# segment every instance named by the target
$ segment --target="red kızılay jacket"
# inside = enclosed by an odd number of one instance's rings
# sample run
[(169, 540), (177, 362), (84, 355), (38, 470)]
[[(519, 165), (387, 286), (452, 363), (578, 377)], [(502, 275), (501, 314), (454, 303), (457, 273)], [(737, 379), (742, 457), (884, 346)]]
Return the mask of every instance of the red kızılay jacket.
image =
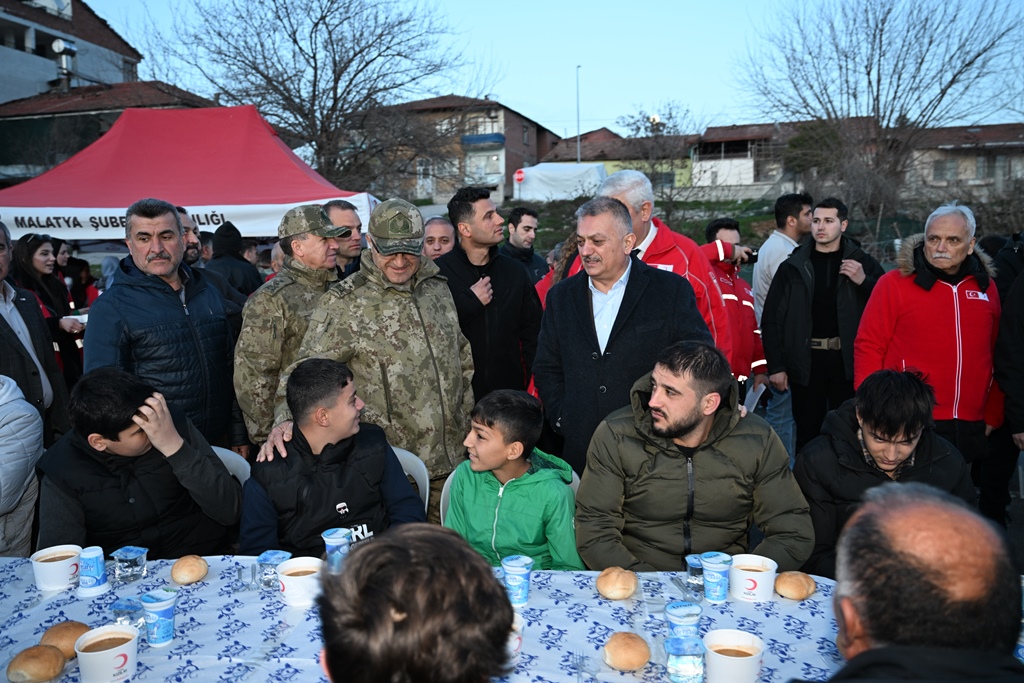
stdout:
[[(682, 234), (674, 232), (664, 223), (657, 218), (652, 218), (652, 224), (658, 228), (653, 240), (640, 259), (646, 264), (657, 269), (673, 272), (686, 278), (694, 291), (697, 307), (709, 330), (717, 348), (731, 361), (733, 354), (733, 344), (728, 312), (714, 270), (696, 242)], [(582, 263), (577, 255), (568, 276), (576, 275), (582, 268)]]
[(738, 276), (738, 269), (731, 260), (735, 250), (731, 243), (717, 240), (699, 247), (710, 262), (717, 277), (723, 300), (728, 311), (732, 344), (732, 354), (729, 358), (731, 368), (738, 379), (754, 375), (767, 373), (767, 365), (755, 314), (753, 294), (750, 285), (743, 279)]
[(922, 250), (923, 234), (904, 240), (897, 259), (898, 268), (885, 274), (876, 285), (862, 315), (854, 346), (854, 383), (856, 388), (871, 373), (881, 369), (920, 370), (935, 391), (936, 403), (932, 416), (937, 420), (984, 421), (995, 428), (1002, 423), (1002, 394), (992, 380), (993, 356), (1001, 308), (998, 292), (992, 279), (989, 257), (976, 248), (967, 258), (973, 261), (973, 269), (955, 286), (938, 278), (927, 267)]

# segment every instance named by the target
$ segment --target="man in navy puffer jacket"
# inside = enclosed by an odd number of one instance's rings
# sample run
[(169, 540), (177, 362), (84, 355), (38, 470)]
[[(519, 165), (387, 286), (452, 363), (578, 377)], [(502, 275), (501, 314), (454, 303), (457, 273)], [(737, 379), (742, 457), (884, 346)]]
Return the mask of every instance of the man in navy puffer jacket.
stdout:
[(232, 345), (221, 294), (208, 284), (201, 270), (193, 270), (183, 263), (184, 244), (180, 217), (172, 204), (156, 199), (141, 199), (131, 206), (126, 212), (126, 241), (131, 255), (121, 260), (110, 287), (92, 306), (84, 340), (86, 372), (99, 367), (112, 366), (128, 371), (163, 394), (170, 406), (184, 412), (209, 443), (225, 446), (233, 403), (231, 391)]

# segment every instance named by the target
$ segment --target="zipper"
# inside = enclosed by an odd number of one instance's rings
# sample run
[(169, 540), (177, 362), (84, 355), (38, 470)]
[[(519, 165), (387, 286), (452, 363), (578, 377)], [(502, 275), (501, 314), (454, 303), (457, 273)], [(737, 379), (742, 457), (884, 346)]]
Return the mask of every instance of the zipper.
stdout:
[(953, 413), (953, 419), (958, 419), (958, 409), (959, 405), (963, 357), (962, 335), (958, 291), (960, 283), (956, 285), (948, 285), (948, 283), (944, 283), (951, 287), (953, 294), (956, 349), (955, 383), (954, 388)]
[(687, 465), (688, 490), (687, 497), (687, 506), (683, 521), (684, 545), (684, 556), (691, 554), (692, 544), (690, 525), (690, 520), (693, 514), (694, 506), (695, 490), (693, 474), (693, 454), (686, 455)]
[(504, 489), (514, 479), (499, 486), (498, 494), (498, 500), (495, 508), (494, 517), (492, 525), (492, 533), (491, 544), (492, 550), (499, 560), (502, 559), (496, 548), (496, 536), (499, 513)]

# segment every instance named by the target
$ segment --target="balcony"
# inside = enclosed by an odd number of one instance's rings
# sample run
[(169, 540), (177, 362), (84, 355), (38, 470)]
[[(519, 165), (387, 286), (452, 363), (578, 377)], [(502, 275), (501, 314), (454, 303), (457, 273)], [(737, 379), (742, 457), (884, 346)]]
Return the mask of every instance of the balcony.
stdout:
[(461, 135), (461, 143), (463, 147), (473, 147), (479, 149), (496, 148), (502, 148), (505, 144), (505, 137), (503, 133), (486, 133), (482, 134)]

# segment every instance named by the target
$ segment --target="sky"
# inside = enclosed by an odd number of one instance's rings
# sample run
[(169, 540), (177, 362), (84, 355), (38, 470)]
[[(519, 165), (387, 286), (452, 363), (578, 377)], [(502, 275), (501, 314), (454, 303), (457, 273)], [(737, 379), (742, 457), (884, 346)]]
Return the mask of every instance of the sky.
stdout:
[[(757, 27), (767, 19), (772, 3), (743, 0), (649, 0), (635, 16), (627, 16), (628, 3), (599, 0), (513, 0), (509, 2), (482, 2), (478, 0), (437, 0), (437, 8), (446, 16), (454, 34), (449, 38), (460, 43), (467, 62), (476, 67), (475, 72), (463, 74), (465, 90), (453, 83), (447, 90), (476, 97), (484, 93), (562, 136), (576, 135), (576, 77), (579, 64), (580, 129), (584, 132), (606, 126), (620, 132), (615, 119), (642, 110), (655, 114), (667, 100), (681, 103), (700, 126), (754, 123), (764, 120), (748, 105), (737, 79), (748, 42), (757, 40)], [(147, 10), (159, 24), (174, 25), (170, 0), (86, 0), (90, 6), (140, 51), (144, 48), (132, 33), (145, 26)], [(477, 73), (498, 74), (481, 87), (467, 85), (477, 79)], [(146, 78), (145, 59), (140, 67), (140, 76)]]

